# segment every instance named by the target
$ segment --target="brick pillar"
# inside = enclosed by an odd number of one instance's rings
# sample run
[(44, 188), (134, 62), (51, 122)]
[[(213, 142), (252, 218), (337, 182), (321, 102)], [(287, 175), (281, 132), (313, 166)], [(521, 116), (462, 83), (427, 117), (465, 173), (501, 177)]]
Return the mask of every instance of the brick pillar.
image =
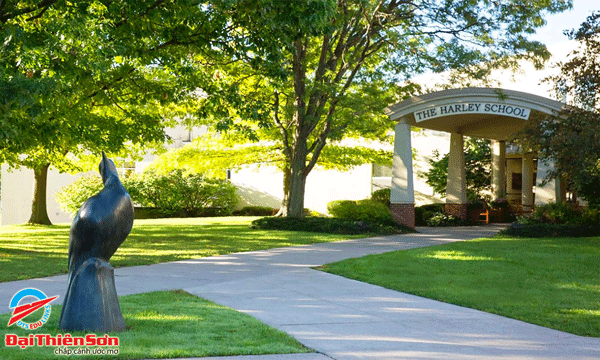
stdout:
[(457, 218), (458, 218), (466, 220), (468, 219), (468, 204), (464, 203), (465, 204), (451, 203), (446, 203), (445, 207), (445, 211), (447, 215), (451, 215)]
[(390, 208), (393, 218), (400, 224), (415, 229), (415, 213), (414, 204), (407, 204), (391, 203)]

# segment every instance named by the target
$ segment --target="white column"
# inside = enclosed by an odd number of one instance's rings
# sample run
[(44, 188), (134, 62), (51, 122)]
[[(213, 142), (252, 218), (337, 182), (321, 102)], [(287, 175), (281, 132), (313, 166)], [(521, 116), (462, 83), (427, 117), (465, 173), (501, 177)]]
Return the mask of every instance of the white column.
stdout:
[(522, 206), (524, 211), (528, 212), (532, 210), (534, 202), (533, 193), (533, 180), (534, 166), (533, 157), (531, 153), (523, 154), (522, 167)]
[(465, 164), (464, 143), (463, 134), (451, 133), (447, 183), (446, 196), (446, 204), (467, 204), (466, 189)]
[(390, 199), (390, 203), (403, 204), (414, 204), (414, 194), (412, 157), (411, 134), (411, 129), (410, 125), (403, 123), (398, 123), (395, 127), (395, 134), (391, 190)]
[(544, 181), (549, 173), (554, 169), (554, 164), (552, 160), (548, 159), (542, 159), (538, 158), (537, 174), (535, 198), (535, 205), (541, 205), (561, 201), (562, 197), (561, 194), (560, 183), (557, 179), (553, 179), (544, 184)]
[(492, 182), (492, 189), (494, 198), (502, 198), (506, 196), (506, 148), (505, 141), (492, 141), (492, 171), (493, 175)]

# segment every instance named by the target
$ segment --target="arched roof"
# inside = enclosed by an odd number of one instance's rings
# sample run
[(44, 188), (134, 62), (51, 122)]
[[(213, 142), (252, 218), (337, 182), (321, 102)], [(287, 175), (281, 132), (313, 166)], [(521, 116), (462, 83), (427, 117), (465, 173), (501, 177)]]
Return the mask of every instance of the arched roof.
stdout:
[(411, 125), (423, 128), (447, 132), (453, 132), (471, 136), (499, 140), (508, 140), (514, 134), (522, 129), (533, 114), (542, 114), (551, 115), (555, 114), (563, 108), (565, 104), (551, 99), (527, 93), (511, 90), (492, 88), (465, 88), (446, 90), (430, 93), (405, 100), (389, 107), (386, 111), (390, 119), (405, 122)]

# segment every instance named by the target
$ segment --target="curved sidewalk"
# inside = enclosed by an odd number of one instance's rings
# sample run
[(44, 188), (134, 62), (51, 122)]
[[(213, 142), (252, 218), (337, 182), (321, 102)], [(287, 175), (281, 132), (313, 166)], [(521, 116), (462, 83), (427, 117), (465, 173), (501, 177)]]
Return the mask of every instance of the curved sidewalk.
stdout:
[[(454, 228), (420, 229), (422, 233), (283, 248), (160, 264), (116, 269), (117, 289), (120, 295), (170, 289), (184, 289), (194, 294), (249, 314), (270, 325), (286, 332), (319, 353), (311, 354), (213, 358), (203, 359), (236, 360), (410, 359), (600, 359), (600, 339), (581, 337), (482, 312), (390, 290), (314, 270), (310, 267), (368, 254), (433, 245), (491, 235), (497, 231), (498, 227), (477, 227), (473, 228)], [(66, 275), (0, 284), (0, 303), (7, 304), (14, 293), (25, 287), (38, 287), (47, 294), (64, 294), (66, 287)], [(9, 310), (6, 305), (1, 312)]]

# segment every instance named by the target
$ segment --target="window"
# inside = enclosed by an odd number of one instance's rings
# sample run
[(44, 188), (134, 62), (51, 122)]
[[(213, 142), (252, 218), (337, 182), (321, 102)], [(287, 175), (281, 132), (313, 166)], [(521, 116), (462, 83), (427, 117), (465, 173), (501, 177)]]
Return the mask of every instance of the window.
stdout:
[(512, 173), (512, 179), (511, 188), (514, 190), (522, 190), (522, 174), (520, 173)]

